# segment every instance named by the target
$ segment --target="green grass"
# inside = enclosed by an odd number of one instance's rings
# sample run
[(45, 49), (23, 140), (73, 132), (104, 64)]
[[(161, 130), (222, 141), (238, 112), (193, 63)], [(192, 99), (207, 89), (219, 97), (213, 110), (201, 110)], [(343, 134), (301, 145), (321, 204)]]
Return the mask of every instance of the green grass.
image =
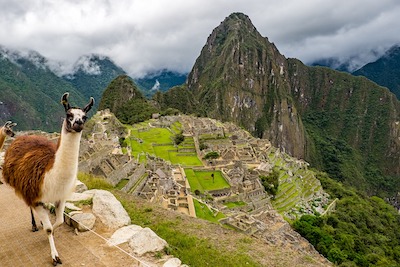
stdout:
[[(185, 168), (185, 173), (191, 187), (191, 191), (193, 192), (197, 190), (198, 190), (202, 193), (204, 193), (204, 191), (217, 190), (227, 188), (231, 187), (230, 186), (226, 180), (225, 180), (220, 171), (197, 171), (189, 168)], [(214, 179), (212, 178), (211, 174), (214, 174)]]
[[(171, 131), (165, 128), (155, 128), (149, 127), (145, 122), (134, 126), (127, 126), (131, 131), (131, 137), (127, 137), (127, 143), (132, 147), (132, 154), (135, 158), (143, 152), (150, 154), (171, 162), (173, 164), (179, 164), (185, 166), (203, 166), (201, 160), (197, 157), (196, 153), (188, 154), (186, 155), (178, 152), (177, 148), (172, 141), (175, 134), (180, 132), (181, 126), (176, 123), (171, 126)], [(194, 148), (194, 143), (193, 138), (185, 138), (184, 142), (178, 148)], [(140, 161), (144, 160), (141, 156)], [(136, 139), (139, 139), (143, 142), (140, 142)], [(140, 129), (147, 129), (143, 131)]]
[(92, 189), (97, 189), (110, 190), (114, 188), (111, 184), (107, 182), (104, 178), (85, 173), (78, 173), (78, 179), (87, 186), (89, 190)]
[(204, 204), (195, 199), (193, 200), (196, 212), (196, 216), (199, 218), (207, 220), (211, 222), (218, 223), (219, 219), (225, 218), (226, 217), (223, 213), (219, 212), (216, 214), (211, 210)]
[(121, 190), (129, 181), (129, 179), (123, 179), (116, 185), (116, 189), (117, 189)]
[(245, 206), (246, 204), (245, 202), (241, 201), (236, 201), (234, 202), (228, 202), (224, 203), (225, 206), (229, 208), (232, 208), (241, 206)]

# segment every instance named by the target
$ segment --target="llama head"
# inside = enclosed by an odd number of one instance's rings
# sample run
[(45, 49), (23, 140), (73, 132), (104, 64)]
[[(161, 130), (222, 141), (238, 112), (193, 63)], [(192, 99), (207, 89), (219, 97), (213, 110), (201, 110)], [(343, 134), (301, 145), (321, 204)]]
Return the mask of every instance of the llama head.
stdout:
[(68, 101), (68, 99), (69, 93), (65, 93), (62, 97), (61, 102), (63, 105), (65, 109), (66, 115), (66, 120), (65, 118), (66, 123), (65, 126), (67, 131), (70, 132), (81, 132), (85, 123), (87, 119), (86, 115), (92, 107), (94, 103), (94, 99), (95, 98), (91, 97), (88, 104), (83, 108), (75, 107), (71, 107)]
[(7, 121), (1, 129), (2, 134), (12, 137), (15, 135), (14, 131), (12, 130), (12, 126), (13, 127), (17, 125), (17, 123), (14, 123), (10, 121)]

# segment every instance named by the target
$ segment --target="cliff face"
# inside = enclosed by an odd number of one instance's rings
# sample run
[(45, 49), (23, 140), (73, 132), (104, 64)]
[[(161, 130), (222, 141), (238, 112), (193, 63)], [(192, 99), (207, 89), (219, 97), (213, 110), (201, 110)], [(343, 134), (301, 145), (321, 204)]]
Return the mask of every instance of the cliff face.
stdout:
[(304, 158), (314, 166), (327, 172), (333, 177), (357, 186), (361, 184), (362, 188), (372, 193), (400, 190), (400, 183), (397, 178), (400, 174), (400, 130), (399, 126), (400, 108), (399, 102), (389, 90), (379, 86), (363, 77), (357, 77), (323, 67), (309, 67), (295, 59), (286, 59), (268, 39), (261, 36), (245, 14), (235, 13), (225, 19), (209, 36), (188, 77), (187, 87), (195, 100), (199, 114), (225, 121), (231, 121), (243, 127), (258, 137), (269, 139), (273, 145), (298, 158)]
[(399, 102), (389, 90), (378, 85), (363, 77), (355, 77), (349, 74), (322, 67), (307, 67), (297, 60), (289, 59), (289, 76), (291, 87), (291, 92), (302, 117), (308, 126), (323, 129), (322, 136), (329, 137), (344, 141), (353, 149), (360, 152), (364, 163), (372, 163), (380, 168), (384, 174), (399, 175), (400, 171), (399, 160), (400, 156), (399, 121), (400, 107)]
[(298, 157), (303, 157), (305, 153), (305, 141), (304, 128), (290, 94), (290, 86), (286, 78), (287, 63), (285, 58), (281, 55), (274, 45), (260, 35), (247, 16), (237, 13), (230, 16), (215, 29), (209, 37), (188, 77), (188, 87), (194, 94), (199, 103), (199, 108), (202, 114), (211, 117), (225, 121), (231, 121), (242, 126), (257, 136), (270, 139), (274, 146), (281, 148), (292, 155)]

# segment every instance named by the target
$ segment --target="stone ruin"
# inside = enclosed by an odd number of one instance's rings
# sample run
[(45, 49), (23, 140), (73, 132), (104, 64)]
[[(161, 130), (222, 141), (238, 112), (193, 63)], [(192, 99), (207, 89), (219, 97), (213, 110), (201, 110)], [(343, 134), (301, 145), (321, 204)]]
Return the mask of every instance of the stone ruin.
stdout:
[(103, 177), (111, 184), (115, 186), (124, 178), (131, 176), (137, 167), (137, 163), (133, 160), (131, 156), (123, 153), (119, 141), (119, 136), (123, 135), (122, 125), (115, 117), (114, 115), (107, 110), (103, 110), (98, 112), (92, 117), (93, 124), (88, 126), (89, 130), (84, 132), (81, 143), (79, 161), (79, 169), (80, 171)]

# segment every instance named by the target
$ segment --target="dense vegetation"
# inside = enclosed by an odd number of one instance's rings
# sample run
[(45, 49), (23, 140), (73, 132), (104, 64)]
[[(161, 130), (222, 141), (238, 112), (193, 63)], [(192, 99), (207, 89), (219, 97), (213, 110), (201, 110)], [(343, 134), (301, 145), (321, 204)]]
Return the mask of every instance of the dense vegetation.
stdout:
[(279, 186), (279, 179), (280, 173), (278, 169), (277, 168), (273, 168), (273, 170), (266, 176), (262, 175), (260, 176), (261, 182), (265, 190), (270, 194), (274, 196), (277, 194)]
[(295, 229), (312, 243), (317, 250), (331, 261), (341, 266), (400, 266), (400, 233), (398, 230), (400, 227), (400, 218), (398, 212), (391, 206), (382, 199), (374, 196), (370, 197), (357, 192), (351, 188), (347, 188), (341, 184), (331, 179), (325, 174), (319, 173), (318, 177), (326, 191), (333, 197), (338, 198), (335, 211), (323, 216), (317, 216), (305, 215), (293, 223)]
[(152, 114), (157, 112), (158, 110), (147, 101), (132, 80), (127, 75), (121, 75), (114, 79), (105, 90), (103, 94), (99, 106), (99, 110), (109, 108), (123, 124), (132, 124), (150, 119)]

